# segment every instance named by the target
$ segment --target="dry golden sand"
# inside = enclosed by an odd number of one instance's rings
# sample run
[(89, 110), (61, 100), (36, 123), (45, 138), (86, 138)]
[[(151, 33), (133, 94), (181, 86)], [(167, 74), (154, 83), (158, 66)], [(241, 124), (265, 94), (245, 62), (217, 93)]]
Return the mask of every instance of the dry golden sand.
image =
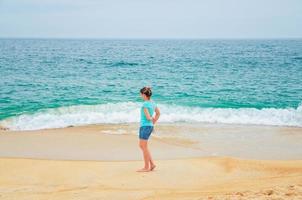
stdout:
[(133, 199), (246, 199), (302, 199), (302, 161), (260, 161), (242, 160), (231, 158), (219, 157), (221, 158), (203, 158), (168, 160), (162, 160), (157, 162), (158, 167), (154, 172), (142, 173), (134, 172), (138, 168), (143, 164), (139, 161), (106, 162), (102, 161), (68, 161), (46, 160), (24, 159), (13, 159), (5, 158), (0, 160), (0, 199), (6, 200), (9, 199), (37, 199), (41, 200), (46, 199)]
[[(47, 159), (13, 158), (0, 158), (0, 200), (15, 200), (61, 200), (72, 199), (79, 200), (106, 199), (110, 200), (127, 199), (132, 200), (141, 199), (156, 200), (160, 199), (187, 200), (210, 199), (283, 199), (294, 200), (302, 199), (302, 160), (277, 160), (273, 161), (263, 160), (249, 160), (226, 157), (203, 157), (189, 158), (188, 154), (189, 144), (179, 145), (179, 141), (168, 144), (158, 139), (152, 141), (152, 147), (156, 153), (165, 152), (161, 160), (156, 160), (157, 166), (156, 171), (145, 173), (137, 173), (136, 169), (142, 167), (142, 161), (135, 160), (136, 156), (140, 156), (136, 137), (132, 135), (121, 135), (95, 134), (95, 127), (78, 127), (66, 129), (56, 129), (39, 131), (14, 133), (9, 131), (0, 131), (0, 140), (2, 140), (0, 151), (10, 150), (16, 149), (14, 157), (18, 157), (24, 151), (30, 153), (26, 156), (39, 157), (38, 150), (47, 154), (40, 154)], [(81, 161), (76, 159), (72, 160), (62, 160), (66, 156), (74, 156), (75, 151), (72, 155), (63, 151), (68, 150), (76, 151), (76, 144), (80, 146), (82, 151), (87, 144), (91, 144), (91, 149), (99, 151), (101, 161)], [(108, 154), (122, 153), (123, 160), (108, 161)], [(50, 160), (61, 154), (65, 156), (59, 158), (60, 160)], [(173, 157), (173, 153), (180, 154), (180, 157)], [(135, 154), (135, 157), (126, 157), (130, 154)], [(103, 148), (95, 148), (98, 143)], [(83, 132), (88, 134), (83, 138)], [(168, 159), (169, 155), (174, 159)], [(64, 144), (69, 147), (63, 148)], [(87, 156), (87, 153), (80, 156)]]

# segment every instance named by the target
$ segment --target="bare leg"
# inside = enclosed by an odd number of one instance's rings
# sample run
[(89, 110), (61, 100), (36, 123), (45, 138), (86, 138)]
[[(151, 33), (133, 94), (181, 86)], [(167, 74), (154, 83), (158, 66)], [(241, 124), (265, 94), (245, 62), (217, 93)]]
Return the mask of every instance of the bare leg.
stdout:
[(148, 146), (146, 149), (148, 154), (150, 165), (150, 171), (151, 171), (157, 166), (155, 165), (150, 152), (148, 148)]
[(143, 168), (139, 170), (136, 171), (138, 172), (146, 172), (150, 171), (149, 168), (149, 161), (150, 163), (149, 153), (147, 147), (147, 140), (144, 140), (140, 139), (139, 144), (140, 148), (142, 149), (144, 161), (144, 168)]

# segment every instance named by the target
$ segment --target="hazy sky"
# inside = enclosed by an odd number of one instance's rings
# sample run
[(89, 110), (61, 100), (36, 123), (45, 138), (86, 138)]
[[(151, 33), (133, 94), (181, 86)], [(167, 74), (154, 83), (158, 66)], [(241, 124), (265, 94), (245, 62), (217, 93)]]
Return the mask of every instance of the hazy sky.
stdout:
[(85, 38), (281, 38), (302, 37), (302, 0), (98, 0), (0, 0), (0, 37), (42, 37)]

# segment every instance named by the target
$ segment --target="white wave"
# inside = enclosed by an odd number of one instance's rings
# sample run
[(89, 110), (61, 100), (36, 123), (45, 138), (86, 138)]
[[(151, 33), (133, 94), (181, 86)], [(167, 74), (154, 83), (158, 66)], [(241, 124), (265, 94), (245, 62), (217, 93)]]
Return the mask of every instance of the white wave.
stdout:
[[(32, 114), (24, 114), (14, 117), (8, 118), (4, 120), (0, 121), (0, 126), (8, 128), (12, 130), (32, 130), (52, 128), (60, 128), (70, 126), (103, 123), (128, 123), (139, 122), (141, 104), (132, 102), (125, 102), (121, 103), (110, 103), (98, 105), (84, 105), (64, 107), (42, 110)], [(251, 108), (240, 108), (236, 109), (230, 108), (209, 108), (191, 107), (172, 105), (158, 104), (162, 114), (160, 118), (159, 122), (199, 122), (216, 123), (239, 124), (273, 125), (282, 126), (295, 126), (302, 127), (302, 104), (297, 109), (291, 108), (284, 109), (268, 108), (261, 109)]]

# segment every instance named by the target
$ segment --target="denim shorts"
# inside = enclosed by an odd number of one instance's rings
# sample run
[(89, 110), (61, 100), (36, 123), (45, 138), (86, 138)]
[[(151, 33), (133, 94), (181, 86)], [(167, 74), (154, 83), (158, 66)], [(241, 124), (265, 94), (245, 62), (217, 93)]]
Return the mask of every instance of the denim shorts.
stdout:
[(153, 126), (141, 126), (139, 130), (139, 138), (144, 140), (148, 140), (153, 130)]

